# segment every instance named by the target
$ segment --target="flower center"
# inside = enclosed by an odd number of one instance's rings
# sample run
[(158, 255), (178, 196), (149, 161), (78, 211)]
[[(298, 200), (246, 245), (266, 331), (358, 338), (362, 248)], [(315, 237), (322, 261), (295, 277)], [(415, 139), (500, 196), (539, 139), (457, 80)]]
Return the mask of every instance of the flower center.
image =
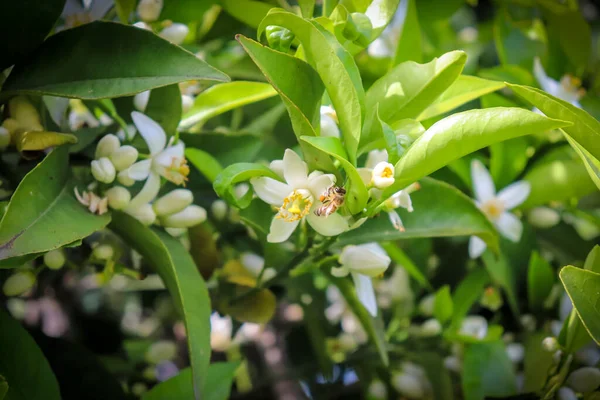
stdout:
[(389, 178), (393, 177), (393, 172), (391, 168), (387, 167), (385, 167), (382, 172), (381, 175), (381, 177), (385, 178)]
[(575, 95), (579, 98), (585, 95), (585, 89), (581, 88), (582, 83), (580, 79), (571, 75), (567, 74), (561, 78), (560, 82), (563, 90), (571, 94)]
[(165, 171), (165, 177), (170, 181), (176, 184), (185, 186), (185, 182), (188, 180), (187, 176), (189, 175), (190, 171), (189, 167), (185, 158), (173, 157), (170, 165)]
[(497, 199), (491, 199), (484, 203), (480, 207), (482, 211), (490, 220), (494, 221), (499, 218), (504, 211), (504, 206), (502, 202)]
[(295, 190), (283, 200), (283, 204), (278, 210), (278, 212), (275, 218), (282, 219), (287, 222), (292, 222), (300, 220), (309, 213), (313, 203), (313, 198), (310, 192), (303, 189), (298, 190)]

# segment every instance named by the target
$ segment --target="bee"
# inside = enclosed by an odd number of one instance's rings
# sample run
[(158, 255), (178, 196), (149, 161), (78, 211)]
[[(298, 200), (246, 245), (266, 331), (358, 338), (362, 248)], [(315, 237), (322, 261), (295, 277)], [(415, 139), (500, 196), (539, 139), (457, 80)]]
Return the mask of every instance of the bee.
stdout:
[(330, 186), (325, 193), (321, 194), (319, 199), (323, 204), (313, 212), (318, 216), (324, 215), (326, 217), (335, 212), (339, 207), (343, 205), (345, 197), (346, 191), (344, 188), (335, 186)]

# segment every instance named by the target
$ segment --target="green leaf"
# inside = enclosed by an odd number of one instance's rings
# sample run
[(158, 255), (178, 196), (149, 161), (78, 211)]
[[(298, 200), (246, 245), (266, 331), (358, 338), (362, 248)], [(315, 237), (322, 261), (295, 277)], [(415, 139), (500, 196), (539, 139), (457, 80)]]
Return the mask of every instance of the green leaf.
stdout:
[(187, 148), (185, 151), (185, 155), (192, 165), (198, 169), (211, 183), (214, 182), (217, 177), (223, 170), (223, 169), (218, 160), (216, 159), (208, 153), (199, 149), (193, 148)]
[(496, 107), (487, 109), (471, 110), (454, 114), (439, 121), (432, 126), (414, 142), (395, 166), (396, 183), (383, 194), (392, 194), (424, 176), (428, 175), (455, 160), (463, 156), (494, 143), (529, 134), (533, 132), (558, 128), (570, 124), (567, 122), (551, 119), (525, 109)]
[(221, 5), (225, 11), (238, 20), (253, 28), (258, 28), (262, 20), (273, 6), (260, 1), (248, 0), (221, 0)]
[(596, 343), (600, 343), (600, 310), (598, 307), (598, 295), (600, 292), (600, 273), (582, 269), (571, 266), (567, 266), (561, 270), (559, 276), (579, 316), (582, 323), (587, 331)]
[(379, 102), (379, 114), (382, 120), (390, 124), (398, 120), (406, 118), (415, 118), (420, 114), (442, 94), (459, 76), (466, 61), (466, 54), (461, 51), (453, 51), (434, 59), (426, 64), (420, 64), (410, 61), (404, 62), (398, 65), (372, 85), (366, 93), (365, 101), (366, 109), (374, 111)]
[(61, 400), (59, 386), (47, 360), (27, 331), (15, 320), (4, 311), (0, 309), (0, 348), (2, 348), (2, 356), (0, 360), (0, 373), (10, 385), (6, 394), (5, 400)]
[(498, 190), (514, 182), (521, 174), (527, 165), (528, 158), (526, 149), (530, 146), (526, 137), (520, 137), (497, 143), (490, 146), (490, 172)]
[(518, 84), (532, 86), (536, 85), (536, 81), (532, 73), (528, 69), (515, 65), (502, 65), (479, 70), (478, 73), (479, 76), (486, 79)]
[(452, 84), (435, 102), (430, 105), (418, 116), (417, 120), (421, 121), (432, 118), (450, 111), (466, 103), (476, 99), (486, 94), (499, 90), (505, 86), (504, 82), (493, 81), (480, 78), (474, 76), (460, 75)]
[(368, 200), (369, 196), (367, 189), (360, 175), (355, 167), (348, 161), (348, 157), (339, 139), (334, 137), (300, 137), (301, 140), (322, 151), (338, 160), (345, 171), (349, 181), (345, 201), (351, 214), (357, 214), (363, 210)]
[(548, 336), (546, 333), (541, 332), (532, 334), (525, 340), (524, 373), (525, 377), (524, 392), (540, 392), (544, 386), (549, 375), (550, 370), (553, 364), (553, 353), (545, 350), (542, 344), (543, 340)]
[(394, 66), (406, 61), (422, 62), (422, 50), (421, 46), (422, 38), (420, 26), (417, 14), (416, 4), (416, 0), (401, 0), (398, 6), (398, 11), (403, 13), (404, 18), (401, 22), (401, 28), (395, 53), (393, 63)]
[(18, 151), (22, 154), (24, 158), (34, 158), (39, 155), (45, 150), (66, 144), (70, 144), (77, 143), (78, 139), (75, 135), (54, 132), (38, 131), (28, 131), (26, 132), (16, 132), (12, 137), (14, 143)]
[(202, 22), (205, 13), (209, 10), (211, 6), (220, 2), (219, 0), (204, 0), (200, 1), (194, 0), (165, 0), (160, 16), (161, 20), (170, 20), (182, 23), (198, 22)]
[(389, 366), (389, 356), (386, 349), (385, 332), (381, 312), (377, 317), (373, 317), (366, 309), (358, 298), (354, 287), (349, 279), (341, 278), (336, 278), (329, 275), (329, 280), (338, 288), (346, 301), (349, 307), (358, 319), (372, 342), (375, 346), (383, 364)]
[(429, 352), (419, 351), (417, 362), (425, 369), (428, 379), (432, 386), (433, 392), (433, 398), (437, 400), (454, 400), (454, 394), (453, 383), (448, 370), (444, 366), (442, 357), (440, 355), (433, 352)]
[(186, 149), (196, 148), (208, 153), (219, 162), (222, 166), (228, 166), (236, 162), (251, 161), (255, 160), (263, 144), (262, 138), (251, 134), (240, 134), (216, 132), (204, 132), (201, 134), (191, 134), (181, 133), (180, 137), (186, 145)]
[(312, 18), (313, 16), (315, 5), (316, 0), (298, 0), (299, 5), (301, 10), (301, 13), (304, 18)]
[(3, 377), (0, 377), (0, 400), (4, 400), (7, 393), (9, 389), (9, 385), (8, 384), (4, 379)]
[(284, 27), (292, 31), (301, 44), (308, 63), (315, 69), (321, 78), (336, 111), (345, 146), (350, 160), (354, 165), (356, 159), (356, 154), (361, 133), (362, 121), (364, 110), (364, 92), (359, 71), (353, 58), (341, 45), (334, 36), (317, 22), (304, 20), (294, 14), (277, 9), (272, 9), (262, 22), (258, 30), (259, 39), (268, 25), (275, 25)]
[(544, 302), (550, 293), (554, 284), (554, 272), (549, 263), (536, 252), (533, 252), (529, 261), (528, 276), (527, 281), (528, 279), (528, 299), (531, 310), (543, 310)]
[[(545, 45), (541, 40), (538, 35), (528, 34), (529, 32), (524, 31), (511, 20), (507, 10), (501, 10), (495, 17), (493, 30), (496, 49), (499, 59), (503, 65), (517, 65), (525, 68), (531, 70), (533, 59), (537, 56), (542, 56), (545, 50)], [(541, 25), (540, 21), (536, 22)], [(513, 50), (518, 48), (518, 51)]]
[(516, 378), (512, 363), (507, 354), (504, 343), (500, 341), (489, 342), (471, 343), (466, 346), (464, 354), (462, 382), (463, 392), (466, 400), (482, 400), (489, 397), (504, 397), (513, 395), (517, 393)]
[(539, 89), (525, 86), (508, 84), (515, 94), (539, 109), (549, 117), (571, 122), (571, 125), (563, 127), (563, 131), (584, 148), (595, 158), (600, 159), (600, 123), (587, 112), (569, 103), (548, 94)]
[[(236, 371), (239, 366), (239, 362), (219, 362), (211, 364), (208, 368), (204, 393), (202, 399), (207, 400), (228, 400), (231, 387)], [(192, 370), (186, 367), (175, 376), (157, 385), (142, 396), (142, 400), (184, 399), (188, 399), (193, 398), (194, 394), (192, 387), (188, 384), (192, 378)]]
[(250, 289), (243, 286), (237, 286), (234, 290), (234, 296), (239, 296), (244, 295), (242, 299), (236, 300), (233, 302), (229, 302), (229, 299), (224, 299), (219, 305), (219, 311), (230, 316), (236, 320), (242, 322), (247, 322), (261, 324), (265, 324), (270, 321), (275, 313), (277, 302), (274, 293), (267, 289), (262, 289), (250, 294), (246, 294)]
[(453, 304), (449, 285), (445, 285), (437, 291), (435, 295), (433, 315), (439, 322), (443, 324), (451, 319), (453, 314)]
[(515, 271), (513, 271), (513, 265), (503, 253), (496, 255), (492, 254), (489, 250), (486, 250), (482, 257), (485, 266), (489, 274), (493, 281), (503, 288), (507, 298), (510, 307), (515, 317), (519, 317), (520, 314), (517, 295), (517, 291), (515, 277)]
[(588, 64), (592, 47), (592, 35), (590, 26), (584, 18), (579, 10), (565, 10), (564, 12), (558, 13), (549, 12), (544, 13), (547, 18), (548, 25), (547, 30), (554, 34), (550, 39), (551, 41), (554, 36), (559, 43), (562, 50), (577, 71), (583, 71)]
[(2, 99), (18, 94), (49, 95), (74, 98), (91, 99), (125, 96), (158, 87), (189, 80), (227, 81), (228, 77), (199, 59), (194, 55), (146, 30), (111, 22), (98, 21), (60, 32), (46, 40), (26, 62), (17, 64), (4, 84), (0, 95)]
[(370, 2), (364, 13), (369, 19), (372, 26), (371, 41), (380, 36), (385, 29), (394, 17), (402, 0), (378, 0)]
[[(304, 136), (316, 136), (320, 128), (319, 124), (320, 118), (320, 106), (324, 91), (324, 86), (317, 72), (307, 63), (297, 58), (271, 49), (241, 35), (237, 35), (236, 38), (281, 97), (288, 111), (294, 132), (297, 138)], [(318, 170), (330, 171), (335, 169), (329, 158), (305, 143), (299, 142), (308, 165)]]
[(600, 191), (600, 160), (591, 155), (587, 150), (580, 145), (574, 140), (572, 138), (565, 134), (567, 140), (581, 159), (590, 177), (595, 184)]
[(177, 128), (182, 116), (182, 102), (181, 93), (178, 85), (174, 84), (151, 90), (147, 106), (144, 113), (162, 126), (168, 136), (173, 136), (176, 132)]
[(0, 37), (7, 38), (0, 43), (0, 53), (2, 56), (0, 63), (0, 70), (3, 70), (14, 64), (19, 62), (31, 53), (38, 46), (42, 43), (50, 31), (61, 14), (65, 4), (65, 0), (50, 0), (42, 2), (34, 0), (26, 0), (17, 2), (7, 1), (0, 3), (0, 14), (2, 17), (2, 24), (0, 24)]
[(368, 242), (376, 242), (410, 238), (461, 236), (468, 236), (475, 235), (480, 237), (493, 249), (498, 249), (498, 238), (495, 230), (489, 221), (479, 210), (471, 199), (452, 186), (443, 182), (429, 178), (424, 178), (420, 181), (421, 189), (410, 194), (415, 209), (412, 213), (400, 208), (395, 211), (400, 215), (405, 228), (403, 232), (396, 230), (386, 215), (366, 221), (362, 226), (349, 232), (342, 234), (339, 239), (342, 244), (358, 244)]
[(69, 178), (70, 171), (67, 147), (63, 146), (55, 149), (39, 164), (25, 176), (14, 193), (5, 215), (0, 223), (0, 260), (12, 257), (53, 250), (80, 239), (84, 238), (106, 226), (110, 220), (110, 215), (97, 216), (92, 214), (74, 198), (73, 185)]
[(280, 180), (279, 176), (270, 169), (262, 164), (248, 163), (237, 163), (225, 168), (216, 178), (213, 183), (214, 189), (218, 196), (222, 198), (230, 204), (240, 208), (246, 208), (252, 200), (253, 192), (251, 187), (245, 195), (238, 199), (235, 195), (233, 191), (235, 184), (246, 181), (252, 178), (264, 176), (272, 178), (276, 180)]
[(452, 298), (453, 306), (453, 315), (452, 319), (451, 330), (456, 331), (460, 328), (462, 321), (469, 311), (474, 303), (479, 299), (490, 279), (488, 274), (485, 269), (481, 268), (473, 270), (463, 279), (455, 290)]
[(190, 128), (197, 124), (202, 124), (207, 120), (215, 116), (236, 108), (275, 96), (277, 93), (270, 84), (259, 82), (238, 81), (215, 85), (199, 94), (195, 99), (193, 107), (184, 114), (179, 127), (182, 131)]
[(206, 285), (190, 255), (178, 240), (163, 232), (146, 227), (134, 218), (122, 212), (114, 212), (115, 217), (109, 227), (116, 233), (129, 245), (141, 254), (144, 258), (160, 276), (177, 306), (180, 314), (183, 318), (186, 326), (188, 347), (192, 370), (192, 378), (188, 382), (193, 383), (195, 398), (199, 399), (208, 381), (206, 376), (210, 361), (210, 315), (211, 311), (210, 300)]
[(388, 242), (386, 243), (382, 243), (380, 244), (384, 249), (393, 262), (399, 266), (405, 269), (407, 273), (419, 283), (423, 287), (430, 289), (432, 288), (431, 284), (421, 270), (413, 262), (399, 246), (392, 242)]

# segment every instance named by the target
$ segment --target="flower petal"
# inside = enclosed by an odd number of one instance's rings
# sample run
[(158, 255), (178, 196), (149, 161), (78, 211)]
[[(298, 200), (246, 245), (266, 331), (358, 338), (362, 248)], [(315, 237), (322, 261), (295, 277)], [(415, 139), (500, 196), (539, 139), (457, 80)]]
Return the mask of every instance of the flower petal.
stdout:
[(483, 240), (476, 236), (471, 236), (469, 242), (469, 254), (470, 258), (474, 259), (477, 258), (482, 255), (485, 250), (487, 246), (485, 242)]
[(368, 153), (367, 159), (365, 164), (365, 168), (373, 169), (378, 164), (382, 162), (387, 162), (388, 160), (388, 155), (387, 150), (373, 150)]
[(531, 190), (531, 186), (529, 182), (525, 181), (518, 181), (508, 186), (503, 189), (498, 193), (497, 198), (502, 201), (505, 209), (510, 210), (517, 206), (521, 204), (526, 200), (529, 195)]
[(371, 278), (367, 276), (361, 274), (355, 273), (351, 273), (354, 283), (355, 287), (357, 296), (363, 305), (371, 315), (375, 317), (377, 314), (377, 307), (375, 294)]
[(270, 205), (281, 206), (285, 197), (289, 195), (293, 190), (287, 184), (268, 177), (259, 177), (257, 178), (253, 178), (250, 182), (255, 192), (259, 198)]
[(283, 160), (274, 160), (270, 163), (269, 167), (272, 171), (276, 173), (280, 178), (284, 179), (283, 170), (284, 172), (284, 165)]
[(315, 177), (309, 177), (308, 184), (309, 189), (316, 198), (325, 193), (329, 187), (335, 183), (335, 176), (332, 174), (325, 174)]
[(308, 169), (307, 165), (295, 152), (290, 149), (286, 149), (283, 160), (284, 166), (284, 176), (287, 183), (295, 189), (302, 188), (306, 185), (306, 181), (308, 176)]
[(326, 217), (324, 216), (318, 217), (312, 210), (306, 217), (308, 222), (315, 231), (324, 236), (335, 236), (340, 234), (346, 231), (349, 227), (348, 222), (343, 216), (338, 213), (333, 213)]
[(497, 228), (502, 235), (508, 239), (514, 242), (518, 242), (522, 236), (523, 227), (522, 223), (518, 217), (513, 214), (508, 212), (503, 212), (500, 216), (495, 223)]
[(533, 71), (536, 79), (544, 91), (554, 96), (560, 97), (556, 95), (561, 91), (561, 86), (559, 82), (549, 77), (546, 73), (538, 57), (536, 57), (534, 61), (534, 66)]
[(149, 117), (139, 112), (135, 111), (131, 113), (132, 118), (137, 129), (145, 140), (152, 155), (157, 154), (165, 148), (167, 139), (165, 132), (161, 126)]
[(372, 168), (357, 168), (357, 172), (358, 172), (363, 182), (366, 186), (370, 185), (372, 174)]
[(471, 171), (473, 191), (476, 199), (480, 202), (484, 202), (491, 199), (495, 197), (495, 188), (493, 180), (490, 174), (483, 164), (478, 160), (473, 160), (471, 164)]
[(340, 264), (341, 264), (354, 272), (374, 277), (380, 275), (389, 267), (391, 260), (385, 251), (376, 243), (366, 243), (368, 244), (344, 246), (339, 258)]
[(271, 243), (280, 243), (286, 241), (291, 235), (298, 225), (300, 221), (288, 222), (284, 221), (283, 219), (273, 218), (270, 227), (270, 231), (267, 237), (267, 241)]
[(135, 212), (135, 209), (154, 200), (158, 193), (160, 189), (160, 176), (155, 173), (150, 173), (144, 185), (138, 194), (132, 199), (124, 211), (129, 212)]
[(150, 172), (152, 161), (150, 158), (145, 160), (139, 161), (130, 166), (127, 170), (127, 173), (130, 178), (138, 181), (143, 180), (147, 178)]

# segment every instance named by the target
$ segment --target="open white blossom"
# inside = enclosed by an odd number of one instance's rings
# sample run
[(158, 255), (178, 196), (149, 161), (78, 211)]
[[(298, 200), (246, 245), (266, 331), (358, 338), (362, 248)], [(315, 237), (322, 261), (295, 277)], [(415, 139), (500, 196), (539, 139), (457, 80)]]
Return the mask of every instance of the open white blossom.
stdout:
[[(523, 228), (522, 223), (519, 218), (509, 211), (523, 203), (529, 195), (530, 191), (530, 184), (525, 181), (519, 181), (509, 185), (496, 194), (496, 190), (492, 177), (480, 161), (474, 159), (471, 165), (471, 172), (476, 205), (495, 226), (502, 235), (513, 242), (518, 242), (521, 237)], [(486, 245), (484, 241), (478, 237), (472, 236), (469, 243), (469, 254), (471, 258), (477, 258), (485, 251)]]
[(106, 197), (102, 198), (97, 195), (91, 191), (84, 191), (81, 195), (77, 189), (78, 188), (74, 188), (74, 192), (77, 199), (82, 205), (86, 206), (91, 213), (101, 215), (108, 211), (108, 198)]
[(387, 162), (379, 162), (373, 169), (371, 179), (371, 184), (378, 189), (384, 189), (392, 185), (395, 181), (394, 176), (394, 166)]
[(536, 57), (534, 61), (534, 75), (544, 91), (558, 98), (566, 101), (577, 107), (581, 108), (581, 104), (579, 102), (580, 98), (585, 94), (585, 90), (581, 88), (581, 82), (578, 78), (568, 75), (563, 76), (559, 82), (549, 77), (546, 73), (538, 57)]
[(333, 236), (338, 235), (348, 229), (348, 221), (338, 213), (334, 213), (327, 216), (318, 216), (313, 212), (323, 204), (319, 200), (319, 196), (326, 192), (328, 188), (334, 184), (336, 178), (330, 174), (324, 174), (319, 171), (313, 171), (309, 176), (307, 164), (293, 151), (287, 148), (282, 163), (285, 183), (268, 177), (252, 178), (251, 183), (255, 192), (261, 200), (277, 208), (278, 212), (272, 221), (267, 239), (271, 243), (285, 242), (291, 235), (303, 218), (320, 234), (326, 236)]

